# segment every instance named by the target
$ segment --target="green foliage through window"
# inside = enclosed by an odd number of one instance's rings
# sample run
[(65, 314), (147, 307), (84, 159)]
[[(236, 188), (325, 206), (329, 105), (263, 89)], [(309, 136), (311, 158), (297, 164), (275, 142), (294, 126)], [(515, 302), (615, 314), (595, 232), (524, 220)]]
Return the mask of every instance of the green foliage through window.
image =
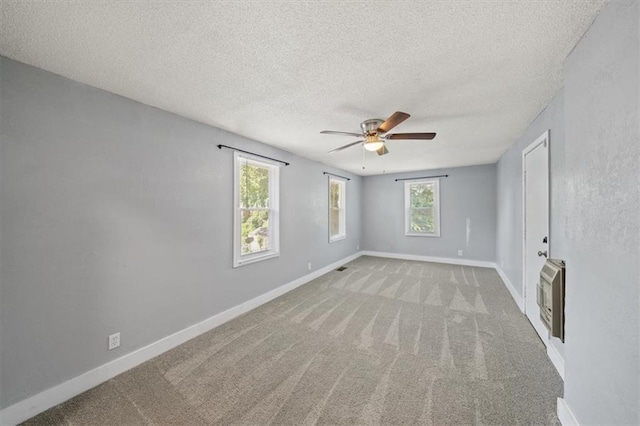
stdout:
[(409, 191), (410, 200), (409, 204), (410, 208), (409, 216), (410, 224), (410, 231), (416, 233), (435, 233), (434, 202), (434, 185), (431, 183), (416, 183), (410, 184)]
[(245, 208), (269, 208), (269, 168), (257, 165), (245, 160), (241, 163), (240, 174), (240, 207)]
[(240, 175), (240, 195), (239, 200), (240, 204), (241, 226), (241, 254), (244, 255), (269, 249), (269, 187), (270, 169), (266, 167), (258, 165), (246, 160), (241, 162)]

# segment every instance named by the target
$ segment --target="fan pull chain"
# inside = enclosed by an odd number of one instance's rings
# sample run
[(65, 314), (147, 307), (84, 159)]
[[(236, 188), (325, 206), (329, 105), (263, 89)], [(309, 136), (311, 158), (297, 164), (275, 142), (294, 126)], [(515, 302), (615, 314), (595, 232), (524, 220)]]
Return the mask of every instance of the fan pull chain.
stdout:
[(365, 170), (365, 164), (364, 166), (365, 160), (365, 151), (364, 144), (362, 144), (362, 169)]

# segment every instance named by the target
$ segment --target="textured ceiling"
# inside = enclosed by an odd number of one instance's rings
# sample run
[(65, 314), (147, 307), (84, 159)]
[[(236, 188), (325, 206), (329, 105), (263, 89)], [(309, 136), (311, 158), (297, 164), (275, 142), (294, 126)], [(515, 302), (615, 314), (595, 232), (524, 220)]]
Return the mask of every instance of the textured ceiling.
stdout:
[[(149, 1), (15, 2), (3, 0), (0, 30), (0, 54), (54, 73), (362, 175), (496, 162), (562, 86), (562, 62), (590, 24), (605, 1), (597, 0), (517, 1), (352, 1), (346, 2), (230, 1)], [(382, 157), (366, 151), (363, 170), (363, 153), (359, 145), (330, 155), (327, 151), (358, 139), (318, 134), (322, 130), (358, 131), (361, 120), (386, 117), (398, 109), (413, 115), (393, 132), (438, 132), (434, 141), (388, 141), (389, 154)]]

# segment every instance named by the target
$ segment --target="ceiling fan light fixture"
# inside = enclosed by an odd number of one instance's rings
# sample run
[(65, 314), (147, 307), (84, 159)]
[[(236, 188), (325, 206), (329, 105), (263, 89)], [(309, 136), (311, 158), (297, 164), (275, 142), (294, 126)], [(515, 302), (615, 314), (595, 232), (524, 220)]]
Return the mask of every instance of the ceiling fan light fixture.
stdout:
[(367, 136), (364, 145), (364, 147), (366, 150), (374, 152), (380, 149), (384, 146), (384, 141), (380, 139), (377, 135), (370, 135), (372, 136)]
[(410, 117), (408, 113), (397, 111), (385, 120), (379, 119), (371, 119), (363, 121), (360, 125), (363, 133), (361, 133), (324, 130), (319, 133), (361, 137), (365, 138), (331, 150), (329, 153), (340, 151), (353, 146), (362, 144), (366, 150), (377, 153), (380, 157), (388, 153), (385, 142), (388, 140), (433, 140), (437, 133), (400, 133), (388, 134), (389, 131)]
[(373, 152), (378, 150), (384, 146), (384, 142), (380, 141), (376, 142), (365, 142), (364, 147), (366, 150), (371, 151)]

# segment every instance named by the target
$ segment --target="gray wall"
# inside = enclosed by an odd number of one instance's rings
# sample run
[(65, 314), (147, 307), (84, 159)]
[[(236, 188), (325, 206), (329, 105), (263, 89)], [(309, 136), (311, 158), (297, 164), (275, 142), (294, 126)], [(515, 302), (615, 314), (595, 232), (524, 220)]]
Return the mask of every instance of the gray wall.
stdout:
[(639, 358), (640, 214), (640, 185), (638, 167), (640, 163), (639, 82), (639, 1), (611, 1), (602, 11), (586, 34), (566, 60), (564, 88), (498, 163), (497, 260), (519, 292), (522, 284), (522, 231), (521, 150), (550, 128), (550, 161), (551, 203), (550, 244), (551, 256), (567, 260), (566, 317), (566, 340), (564, 346), (555, 338), (552, 342), (565, 356), (565, 399), (580, 424), (640, 424), (639, 390), (640, 384)]
[[(1, 360), (1, 407), (5, 407), (212, 316), (308, 273), (306, 263), (311, 262), (314, 270), (353, 254), (360, 243), (361, 178), (355, 175), (347, 185), (347, 239), (328, 244), (327, 179), (321, 172), (332, 169), (273, 148), (0, 57), (1, 90), (1, 212), (2, 296), (0, 330), (2, 337)], [(292, 162), (281, 170), (281, 254), (279, 258), (232, 269), (232, 151), (216, 149), (216, 143), (228, 144)], [(121, 331), (121, 348), (107, 352), (107, 335)]]
[[(551, 258), (566, 259), (567, 255), (565, 228), (569, 219), (567, 210), (565, 153), (564, 100), (564, 92), (560, 91), (556, 96), (497, 163), (497, 221), (496, 244), (496, 262), (503, 270), (513, 284), (516, 291), (522, 296), (522, 281), (523, 267), (522, 262), (523, 216), (522, 193), (522, 151), (546, 131), (549, 130), (550, 168), (550, 214), (549, 246)], [(552, 343), (561, 355), (565, 354), (561, 339), (552, 338)]]
[(602, 11), (582, 40), (565, 61), (565, 113), (566, 131), (565, 162), (567, 172), (566, 192), (569, 220), (566, 224), (567, 272), (566, 339), (565, 350), (566, 369), (565, 399), (581, 424), (640, 424), (639, 390), (640, 384), (639, 358), (640, 218), (640, 178), (639, 79), (639, 1), (611, 1)]
[[(364, 250), (405, 254), (491, 261), (495, 261), (496, 210), (496, 165), (476, 166), (364, 177), (363, 185), (363, 246)], [(406, 237), (404, 229), (404, 182), (395, 182), (396, 178), (442, 175), (447, 173), (449, 178), (442, 178), (440, 182), (441, 210), (441, 237)], [(467, 246), (467, 219), (470, 220), (470, 238)], [(460, 258), (457, 253), (461, 249), (464, 255)]]

